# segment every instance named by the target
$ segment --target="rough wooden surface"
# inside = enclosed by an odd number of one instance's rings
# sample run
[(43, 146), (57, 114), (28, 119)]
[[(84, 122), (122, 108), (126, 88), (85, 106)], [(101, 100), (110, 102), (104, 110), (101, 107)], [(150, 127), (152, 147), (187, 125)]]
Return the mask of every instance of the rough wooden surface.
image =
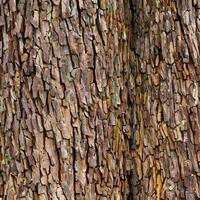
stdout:
[(191, 200), (200, 199), (200, 170), (199, 166), (200, 160), (200, 125), (199, 78), (200, 57), (199, 53), (200, 41), (200, 1), (190, 0), (168, 0), (144, 1), (136, 0), (132, 2), (133, 19), (132, 26), (133, 39), (131, 48), (133, 52), (132, 61), (132, 66), (135, 66), (135, 72), (133, 75), (132, 100), (134, 117), (133, 122), (135, 131), (134, 136), (136, 143), (136, 148), (134, 153), (136, 166), (137, 182), (132, 187), (133, 195), (135, 199), (164, 200), (178, 200), (182, 199)]
[(79, 199), (124, 200), (129, 199), (168, 200), (194, 200), (200, 198), (200, 172), (199, 167), (200, 157), (199, 90), (200, 58), (199, 53), (200, 11), (200, 0), (118, 0), (69, 0), (0, 0), (0, 142), (0, 199), (11, 200), (17, 199), (26, 200), (68, 200)]
[(0, 0), (0, 46), (1, 82), (0, 99), (1, 131), (1, 150), (0, 197), (7, 200), (22, 199), (55, 200), (92, 199), (128, 199), (129, 187), (128, 177), (132, 168), (132, 156), (129, 150), (129, 139), (131, 135), (131, 109), (129, 109), (128, 90), (127, 90), (130, 73), (129, 58), (129, 31), (131, 24), (131, 14), (129, 2), (112, 0), (111, 1), (81, 0)]

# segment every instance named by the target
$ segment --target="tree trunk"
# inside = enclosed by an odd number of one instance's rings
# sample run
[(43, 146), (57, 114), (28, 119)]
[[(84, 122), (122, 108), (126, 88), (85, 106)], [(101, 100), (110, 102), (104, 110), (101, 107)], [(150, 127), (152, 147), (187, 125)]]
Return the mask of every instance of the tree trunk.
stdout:
[(119, 200), (133, 199), (166, 200), (184, 199), (191, 200), (200, 198), (199, 183), (200, 140), (198, 79), (200, 58), (199, 53), (199, 42), (200, 21), (199, 14), (200, 2), (196, 0), (158, 0), (154, 1), (146, 0), (97, 0), (0, 0), (0, 108), (1, 140), (0, 169), (0, 199), (11, 200), (17, 199), (62, 200), (84, 199)]
[(133, 114), (135, 117), (134, 137), (136, 141), (136, 146), (135, 157), (138, 180), (136, 187), (139, 191), (137, 195), (136, 199), (178, 200), (183, 199), (192, 200), (200, 198), (200, 171), (199, 167), (200, 157), (200, 125), (199, 78), (200, 72), (199, 68), (200, 62), (199, 48), (200, 44), (200, 20), (199, 15), (200, 1), (193, 0), (168, 0), (164, 1), (160, 0), (153, 1), (147, 0), (135, 0), (132, 5), (133, 17), (133, 32), (131, 49), (133, 50), (132, 65), (135, 71), (133, 78), (135, 85), (133, 85), (132, 102), (134, 106)]
[(132, 156), (129, 147), (129, 139), (132, 135), (130, 120), (131, 111), (128, 101), (128, 82), (130, 74), (129, 59), (129, 31), (131, 24), (131, 14), (129, 2), (112, 0), (108, 2), (104, 1), (48, 0), (17, 0), (0, 0), (1, 13), (0, 18), (1, 41), (0, 42), (1, 50), (0, 54), (1, 60), (1, 155), (0, 197), (9, 200), (18, 199), (37, 199), (41, 200), (48, 199), (70, 199), (127, 199), (129, 192), (128, 177), (132, 168)]

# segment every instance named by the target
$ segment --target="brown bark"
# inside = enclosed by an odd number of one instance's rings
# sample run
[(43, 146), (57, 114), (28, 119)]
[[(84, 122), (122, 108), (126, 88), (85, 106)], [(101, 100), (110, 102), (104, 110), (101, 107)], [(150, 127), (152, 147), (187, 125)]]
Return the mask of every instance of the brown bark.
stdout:
[(200, 184), (199, 173), (199, 163), (200, 159), (199, 154), (200, 141), (199, 106), (199, 68), (200, 62), (199, 49), (200, 43), (199, 36), (200, 30), (199, 15), (200, 1), (185, 0), (153, 1), (143, 1), (135, 0), (132, 5), (133, 11), (133, 41), (132, 45), (133, 53), (132, 61), (136, 67), (135, 71), (133, 90), (133, 98), (135, 122), (135, 134), (136, 146), (135, 157), (137, 173), (139, 179), (136, 186), (139, 190), (136, 199), (166, 199), (174, 200), (184, 199), (191, 200), (200, 198), (199, 188)]
[(107, 1), (83, 0), (0, 0), (0, 125), (0, 146), (1, 150), (0, 159), (0, 198), (5, 200), (20, 199), (37, 199), (41, 200), (50, 199), (70, 199), (105, 199), (132, 199), (167, 200), (184, 199), (191, 200), (200, 198), (199, 187), (200, 136), (199, 131), (199, 36), (200, 26), (199, 19), (200, 2), (196, 0), (158, 0), (154, 1), (146, 0), (113, 0)]
[(130, 72), (128, 53), (129, 45), (129, 28), (131, 20), (131, 14), (128, 2), (115, 0), (108, 1), (45, 0), (18, 0), (0, 0), (0, 16), (1, 100), (1, 156), (0, 197), (7, 200), (18, 199), (63, 199), (127, 199), (129, 193), (128, 174), (132, 167), (132, 156), (129, 150), (129, 139), (131, 135), (130, 114), (127, 89)]

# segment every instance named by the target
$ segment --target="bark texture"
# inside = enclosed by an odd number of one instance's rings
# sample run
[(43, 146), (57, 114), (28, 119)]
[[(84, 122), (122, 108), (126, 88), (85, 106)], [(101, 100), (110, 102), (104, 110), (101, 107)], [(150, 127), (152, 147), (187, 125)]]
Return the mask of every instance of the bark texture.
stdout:
[(112, 0), (111, 1), (85, 0), (0, 0), (0, 47), (1, 77), (0, 105), (1, 123), (1, 156), (0, 197), (7, 200), (22, 199), (54, 200), (93, 199), (127, 199), (129, 192), (128, 177), (133, 166), (131, 151), (129, 151), (129, 139), (131, 135), (131, 115), (128, 102), (128, 89), (130, 72), (129, 61), (129, 35), (131, 16), (129, 2)]
[(200, 110), (199, 94), (200, 57), (199, 53), (200, 41), (200, 1), (190, 0), (158, 0), (154, 1), (148, 0), (136, 0), (132, 1), (133, 25), (133, 38), (131, 47), (133, 51), (131, 58), (135, 71), (133, 75), (134, 80), (132, 105), (134, 105), (134, 115), (136, 150), (135, 152), (136, 170), (138, 177), (137, 184), (132, 185), (140, 191), (133, 195), (137, 199), (178, 200), (183, 199), (192, 200), (200, 198), (200, 170), (199, 166), (200, 158)]
[(58, 0), (0, 0), (0, 150), (0, 200), (13, 200), (18, 199), (25, 200), (68, 200), (79, 199), (91, 200), (95, 199), (108, 200), (144, 199), (153, 200), (177, 200), (181, 199), (194, 200), (200, 198), (200, 171), (199, 167), (200, 157), (199, 91), (200, 57), (199, 53), (200, 39), (200, 0), (192, 0)]

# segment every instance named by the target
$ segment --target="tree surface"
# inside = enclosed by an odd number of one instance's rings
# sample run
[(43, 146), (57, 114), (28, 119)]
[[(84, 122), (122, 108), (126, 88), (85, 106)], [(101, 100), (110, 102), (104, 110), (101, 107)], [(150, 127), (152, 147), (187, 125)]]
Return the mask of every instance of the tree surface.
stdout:
[(135, 69), (133, 76), (133, 98), (131, 103), (134, 107), (133, 115), (135, 120), (134, 136), (136, 143), (135, 159), (138, 178), (137, 183), (138, 194), (136, 199), (178, 199), (183, 199), (192, 200), (200, 198), (200, 192), (199, 188), (200, 184), (199, 173), (200, 150), (199, 97), (199, 70), (200, 62), (199, 49), (200, 39), (199, 35), (200, 27), (199, 15), (200, 1), (182, 0), (170, 1), (138, 1), (133, 2), (132, 6), (133, 22), (133, 42), (132, 46), (134, 56), (132, 57), (134, 66), (129, 66)]
[(199, 166), (200, 156), (199, 91), (200, 57), (199, 53), (200, 35), (200, 1), (195, 0), (44, 0), (0, 0), (0, 150), (0, 199), (4, 200), (72, 200), (76, 199), (85, 200), (133, 200), (162, 200), (177, 200), (181, 199), (192, 200), (200, 198), (200, 171)]

